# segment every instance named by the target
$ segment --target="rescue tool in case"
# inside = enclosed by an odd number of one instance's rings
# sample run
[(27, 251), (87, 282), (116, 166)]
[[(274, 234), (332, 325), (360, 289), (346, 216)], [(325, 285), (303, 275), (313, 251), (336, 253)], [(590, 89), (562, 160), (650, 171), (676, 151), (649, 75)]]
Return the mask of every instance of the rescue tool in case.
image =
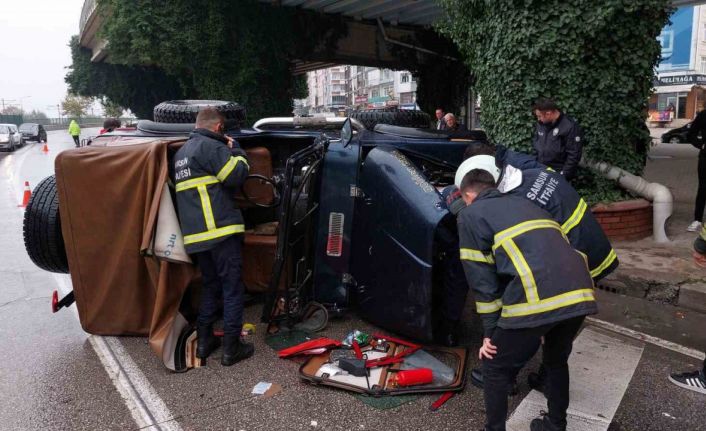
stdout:
[[(319, 385), (329, 386), (374, 396), (395, 395), (415, 393), (454, 392), (462, 390), (465, 384), (465, 376), (467, 348), (428, 348), (395, 338), (374, 333), (369, 343), (362, 348), (354, 337), (351, 341), (351, 349), (345, 349), (345, 345), (330, 339), (314, 340), (289, 349), (287, 353), (297, 351), (302, 353), (311, 351), (313, 346), (327, 346), (327, 352), (313, 355), (300, 368), (300, 377), (306, 381)], [(436, 408), (451, 396), (446, 395)]]

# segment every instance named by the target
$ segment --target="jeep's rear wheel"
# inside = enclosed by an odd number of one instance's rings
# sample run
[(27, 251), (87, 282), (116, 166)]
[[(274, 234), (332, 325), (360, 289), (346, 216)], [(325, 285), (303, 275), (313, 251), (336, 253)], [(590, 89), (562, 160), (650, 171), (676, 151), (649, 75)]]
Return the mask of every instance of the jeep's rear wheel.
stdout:
[(227, 122), (233, 125), (241, 126), (245, 122), (246, 113), (244, 107), (234, 102), (214, 100), (173, 100), (160, 103), (153, 110), (154, 121), (164, 123), (195, 123), (198, 112), (205, 107), (213, 107), (223, 114)]
[(52, 175), (41, 181), (33, 191), (24, 214), (23, 229), (25, 247), (30, 258), (36, 265), (45, 270), (58, 273), (68, 273), (69, 271), (64, 242), (61, 229), (58, 194), (55, 177)]
[(355, 111), (351, 113), (351, 117), (356, 119), (363, 123), (368, 130), (373, 130), (376, 124), (387, 124), (405, 127), (420, 128), (429, 128), (431, 123), (429, 115), (421, 111), (401, 110), (396, 109), (394, 110), (367, 110)]

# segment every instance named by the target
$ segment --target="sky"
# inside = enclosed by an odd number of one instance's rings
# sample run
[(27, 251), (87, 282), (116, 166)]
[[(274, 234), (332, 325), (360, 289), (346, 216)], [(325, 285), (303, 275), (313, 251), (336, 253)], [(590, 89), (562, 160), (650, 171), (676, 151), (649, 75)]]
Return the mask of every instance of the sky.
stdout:
[(21, 104), (25, 111), (36, 109), (46, 113), (50, 117), (57, 117), (57, 106), (67, 93), (67, 87), (64, 81), (67, 66), (72, 63), (68, 44), (71, 36), (79, 33), (79, 19), (84, 0), (0, 0), (0, 41), (3, 41), (0, 50), (0, 99), (5, 99), (5, 104)]

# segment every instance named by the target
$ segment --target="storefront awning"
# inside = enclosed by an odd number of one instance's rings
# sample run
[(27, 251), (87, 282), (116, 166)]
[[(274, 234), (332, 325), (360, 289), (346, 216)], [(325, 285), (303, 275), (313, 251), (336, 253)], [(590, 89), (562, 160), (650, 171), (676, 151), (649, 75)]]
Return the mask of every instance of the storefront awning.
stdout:
[(684, 92), (689, 92), (694, 87), (700, 87), (696, 85), (692, 84), (686, 84), (684, 85), (673, 85), (661, 86), (655, 87), (654, 94), (675, 93)]

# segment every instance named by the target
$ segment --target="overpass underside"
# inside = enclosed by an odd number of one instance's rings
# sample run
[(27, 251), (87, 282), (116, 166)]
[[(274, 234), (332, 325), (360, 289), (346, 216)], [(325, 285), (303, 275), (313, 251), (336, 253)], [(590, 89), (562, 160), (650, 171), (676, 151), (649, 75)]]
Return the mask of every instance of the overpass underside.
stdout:
[[(417, 55), (416, 61), (424, 61), (424, 57), (437, 57), (437, 49), (433, 46), (424, 46), (425, 36), (433, 32), (429, 25), (441, 14), (434, 0), (285, 0), (277, 1), (263, 0), (275, 7), (296, 7), (326, 14), (342, 14), (346, 28), (346, 35), (339, 39), (333, 52), (322, 47), (307, 53), (305, 58), (292, 58), (292, 70), (295, 75), (339, 64), (347, 64), (394, 69), (414, 69), (409, 63), (413, 53)], [(98, 36), (103, 20), (96, 7), (96, 0), (85, 0), (81, 18), (80, 45), (92, 51), (92, 62), (111, 62), (107, 43)], [(439, 51), (448, 51), (451, 43), (447, 42), (449, 46), (440, 47)], [(407, 55), (399, 55), (405, 51)]]

